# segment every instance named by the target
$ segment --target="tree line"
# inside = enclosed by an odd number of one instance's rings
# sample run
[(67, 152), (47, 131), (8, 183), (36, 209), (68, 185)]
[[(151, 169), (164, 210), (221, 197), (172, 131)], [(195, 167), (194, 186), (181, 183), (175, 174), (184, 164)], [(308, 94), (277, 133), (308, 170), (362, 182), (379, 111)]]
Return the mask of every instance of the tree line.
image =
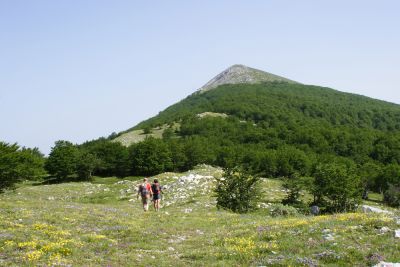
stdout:
[(0, 141), (0, 192), (4, 189), (8, 188), (12, 188), (15, 184), (24, 180), (38, 180), (42, 178), (45, 174), (44, 166), (45, 160), (44, 155), (36, 148), (32, 149), (23, 147), (22, 148), (15, 144), (10, 144)]

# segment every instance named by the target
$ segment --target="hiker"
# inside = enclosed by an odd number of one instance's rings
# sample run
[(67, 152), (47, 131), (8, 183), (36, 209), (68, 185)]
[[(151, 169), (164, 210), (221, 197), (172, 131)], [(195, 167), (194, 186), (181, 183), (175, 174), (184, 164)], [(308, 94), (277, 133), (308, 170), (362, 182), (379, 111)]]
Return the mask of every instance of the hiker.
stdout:
[(155, 211), (159, 211), (160, 205), (161, 195), (163, 192), (162, 193), (162, 188), (159, 183), (157, 179), (154, 179), (154, 181), (151, 187), (152, 187), (153, 197), (153, 202)]
[(143, 208), (145, 212), (148, 211), (149, 203), (150, 198), (153, 194), (151, 187), (152, 186), (148, 183), (148, 179), (144, 177), (143, 182), (143, 183), (139, 185), (138, 189), (138, 193), (137, 198), (139, 198), (139, 194), (141, 196), (142, 200)]

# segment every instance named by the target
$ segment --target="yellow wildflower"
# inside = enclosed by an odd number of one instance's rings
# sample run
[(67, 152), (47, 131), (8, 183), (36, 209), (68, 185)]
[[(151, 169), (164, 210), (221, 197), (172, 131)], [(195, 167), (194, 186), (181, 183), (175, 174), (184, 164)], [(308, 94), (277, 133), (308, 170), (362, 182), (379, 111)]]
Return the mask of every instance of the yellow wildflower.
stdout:
[(30, 248), (32, 249), (36, 248), (37, 244), (35, 241), (31, 241), (27, 242), (22, 242), (18, 243), (18, 247), (21, 248)]
[(26, 254), (24, 258), (29, 261), (35, 261), (39, 259), (43, 254), (43, 252), (41, 251), (31, 251)]

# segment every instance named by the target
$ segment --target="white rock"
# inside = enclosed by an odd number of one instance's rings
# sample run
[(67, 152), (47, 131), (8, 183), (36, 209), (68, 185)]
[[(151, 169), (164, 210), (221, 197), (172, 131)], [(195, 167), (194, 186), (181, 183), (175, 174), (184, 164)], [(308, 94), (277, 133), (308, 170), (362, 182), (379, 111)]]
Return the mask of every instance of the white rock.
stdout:
[(379, 230), (380, 234), (384, 234), (390, 231), (390, 228), (389, 228), (385, 226), (383, 227)]
[(370, 206), (366, 205), (362, 205), (362, 211), (365, 213), (373, 212), (376, 213), (393, 214), (392, 212), (385, 210)]
[(176, 250), (172, 247), (168, 247), (168, 251), (174, 251)]
[(204, 232), (198, 229), (196, 231), (197, 234), (202, 235), (204, 234)]
[(192, 211), (192, 209), (188, 208), (184, 210), (184, 213), (191, 213)]
[(400, 238), (400, 229), (396, 229), (398, 230), (395, 230), (395, 238)]
[(332, 241), (335, 240), (334, 236), (332, 234), (328, 234), (322, 237), (324, 238), (324, 239), (328, 241)]
[(380, 262), (376, 265), (372, 266), (375, 267), (400, 267), (400, 263), (393, 263), (381, 261), (382, 262)]

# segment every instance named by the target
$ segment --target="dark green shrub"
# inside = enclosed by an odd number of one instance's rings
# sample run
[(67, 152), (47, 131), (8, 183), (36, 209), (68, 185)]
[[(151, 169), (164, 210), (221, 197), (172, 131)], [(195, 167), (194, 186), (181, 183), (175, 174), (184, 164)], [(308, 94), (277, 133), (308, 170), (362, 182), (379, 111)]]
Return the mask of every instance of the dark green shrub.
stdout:
[(329, 163), (327, 164), (322, 164), (318, 165), (314, 174), (315, 178), (314, 183), (315, 204), (320, 206), (328, 212), (340, 212), (353, 211), (361, 201), (362, 192), (361, 181), (360, 177), (356, 175), (355, 167), (349, 165), (338, 163)]
[(225, 170), (225, 172), (222, 178), (216, 178), (217, 182), (215, 190), (216, 195), (217, 199), (217, 208), (221, 208), (233, 211), (239, 213), (245, 213), (250, 211), (256, 209), (258, 203), (261, 197), (260, 182), (260, 178), (256, 176), (252, 176), (243, 172), (243, 171), (237, 168), (230, 168)]
[(273, 217), (277, 217), (284, 216), (284, 217), (293, 216), (299, 215), (299, 214), (298, 210), (294, 207), (288, 205), (278, 204), (273, 204), (268, 208), (269, 210), (270, 215)]
[(387, 190), (385, 191), (384, 196), (384, 202), (389, 205), (395, 207), (400, 207), (400, 186), (391, 184), (389, 184), (389, 186)]

